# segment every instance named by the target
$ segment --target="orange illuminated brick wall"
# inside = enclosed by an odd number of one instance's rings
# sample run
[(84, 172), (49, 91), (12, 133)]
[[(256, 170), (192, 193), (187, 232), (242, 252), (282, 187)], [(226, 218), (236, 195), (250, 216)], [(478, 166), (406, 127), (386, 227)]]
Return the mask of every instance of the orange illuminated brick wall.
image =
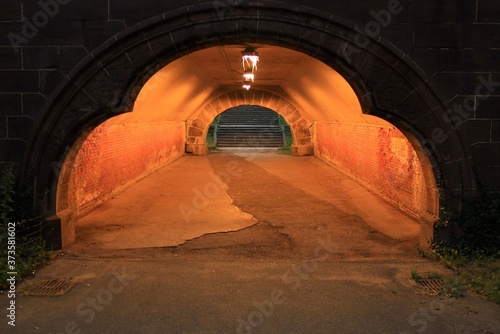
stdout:
[(72, 173), (68, 179), (66, 204), (64, 209), (70, 209), (77, 218), (84, 215), (132, 183), (169, 163), (184, 154), (185, 140), (185, 122), (169, 122), (167, 123), (139, 123), (112, 125), (102, 124), (93, 131), (82, 144), (70, 166), (65, 167)]
[(435, 199), (429, 199), (422, 167), (416, 152), (406, 137), (397, 129), (391, 126), (364, 124), (345, 124), (317, 122), (315, 130), (316, 143), (315, 150), (316, 156), (339, 169), (364, 185), (378, 193), (388, 200), (396, 204), (402, 209), (414, 215), (423, 216), (432, 212), (435, 208), (429, 208), (429, 203), (433, 203)]

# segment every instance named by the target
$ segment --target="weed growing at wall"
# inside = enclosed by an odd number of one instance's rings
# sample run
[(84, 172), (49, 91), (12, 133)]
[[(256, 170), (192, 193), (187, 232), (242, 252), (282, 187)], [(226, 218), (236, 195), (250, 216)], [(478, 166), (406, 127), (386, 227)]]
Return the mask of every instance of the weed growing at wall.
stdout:
[(445, 242), (441, 242), (434, 245), (434, 248), (439, 254), (447, 256), (453, 255), (467, 259), (473, 259), (487, 257), (491, 257), (500, 258), (500, 194), (483, 191), (481, 196), (468, 198), (464, 198), (462, 211), (459, 216), (450, 218), (447, 223), (452, 233), (450, 240)]
[[(11, 168), (9, 167), (2, 171), (0, 181), (0, 219), (2, 224), (1, 229), (8, 223), (9, 218), (14, 210), (13, 207), (14, 199), (13, 201), (14, 190), (13, 192), (15, 181), (14, 176)], [(2, 232), (1, 237), (5, 236)]]
[[(0, 182), (0, 281), (0, 289), (6, 289), (8, 284), (7, 279), (9, 277), (8, 272), (17, 272), (17, 280), (21, 279), (31, 275), (40, 267), (48, 261), (50, 253), (46, 251), (42, 235), (43, 219), (39, 216), (30, 214), (30, 206), (27, 200), (30, 196), (31, 191), (24, 191), (14, 192), (15, 186), (15, 178), (12, 168), (6, 168), (1, 171)], [(15, 226), (15, 256), (8, 252), (8, 245), (9, 227)], [(9, 268), (8, 263), (8, 255), (15, 257), (15, 268)]]
[(452, 269), (458, 274), (458, 280), (476, 292), (482, 294), (492, 301), (500, 305), (500, 194), (487, 191), (483, 187), (481, 196), (463, 199), (463, 209), (459, 216), (449, 219), (446, 224), (452, 232), (450, 240), (445, 242), (440, 242), (433, 245), (434, 253), (432, 257), (440, 260), (447, 268)]
[(285, 153), (290, 154), (291, 154), (291, 149), (293, 142), (293, 136), (290, 127), (284, 118), (280, 115), (278, 115), (278, 121), (280, 126), (283, 130), (284, 132), (284, 144), (279, 150)]
[(218, 115), (214, 120), (212, 124), (210, 125), (206, 140), (207, 146), (212, 149), (216, 149), (216, 134), (217, 128), (221, 122), (222, 118), (222, 115)]

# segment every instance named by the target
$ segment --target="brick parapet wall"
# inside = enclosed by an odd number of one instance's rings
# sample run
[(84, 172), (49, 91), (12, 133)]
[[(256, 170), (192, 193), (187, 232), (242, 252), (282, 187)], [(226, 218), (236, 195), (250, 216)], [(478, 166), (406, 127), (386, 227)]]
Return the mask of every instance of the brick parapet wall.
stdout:
[(74, 160), (65, 162), (69, 166), (63, 166), (63, 172), (70, 173), (70, 176), (62, 176), (59, 181), (69, 183), (65, 185), (60, 184), (59, 188), (67, 190), (58, 194), (58, 211), (70, 210), (76, 218), (84, 215), (132, 183), (166, 165), (184, 154), (185, 136), (185, 122), (169, 122), (167, 123), (140, 123), (117, 125), (109, 125), (105, 123), (96, 128), (83, 142)]
[[(315, 155), (353, 178), (398, 206), (405, 211), (415, 216), (425, 217), (438, 215), (438, 192), (434, 185), (429, 185), (425, 178), (422, 164), (409, 140), (397, 129), (391, 126), (386, 126), (366, 124), (348, 124), (317, 122), (315, 126)], [(434, 187), (434, 191), (429, 192), (428, 186)]]

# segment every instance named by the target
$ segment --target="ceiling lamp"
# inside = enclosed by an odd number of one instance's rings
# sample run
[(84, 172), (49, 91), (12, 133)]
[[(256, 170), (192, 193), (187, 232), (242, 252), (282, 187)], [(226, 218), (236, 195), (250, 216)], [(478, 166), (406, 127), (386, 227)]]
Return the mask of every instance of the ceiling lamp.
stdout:
[(247, 90), (249, 90), (251, 87), (251, 81), (247, 80), (245, 80), (242, 87)]
[(255, 48), (249, 46), (242, 52), (243, 70), (244, 81), (243, 88), (247, 90), (251, 89), (251, 82), (254, 82), (255, 78), (255, 72), (257, 69), (257, 64), (259, 60), (259, 55)]
[(247, 47), (242, 53), (243, 65), (243, 69), (246, 74), (248, 70), (250, 73), (254, 73), (257, 69), (257, 64), (259, 60), (259, 55), (253, 47)]
[(245, 81), (249, 81), (254, 82), (255, 78), (255, 74), (251, 72), (248, 72), (244, 73), (244, 75)]

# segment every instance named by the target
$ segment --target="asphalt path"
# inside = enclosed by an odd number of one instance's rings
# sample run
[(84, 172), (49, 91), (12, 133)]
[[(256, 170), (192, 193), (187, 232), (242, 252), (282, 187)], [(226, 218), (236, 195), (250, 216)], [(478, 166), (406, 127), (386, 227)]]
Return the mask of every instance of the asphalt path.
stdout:
[[(16, 296), (16, 327), (7, 325), (8, 318), (4, 316), (3, 333), (315, 333), (500, 333), (500, 312), (498, 306), (471, 294), (458, 299), (423, 295), (416, 293), (408, 276), (409, 270), (427, 266), (424, 262), (404, 263), (357, 262), (331, 261), (327, 248), (319, 247), (318, 252), (303, 260), (221, 260), (174, 258), (163, 260), (96, 260), (77, 258), (59, 258), (39, 273), (38, 278), (69, 278), (78, 283), (66, 294), (58, 297)], [(6, 305), (6, 294), (0, 296), (1, 305)]]

